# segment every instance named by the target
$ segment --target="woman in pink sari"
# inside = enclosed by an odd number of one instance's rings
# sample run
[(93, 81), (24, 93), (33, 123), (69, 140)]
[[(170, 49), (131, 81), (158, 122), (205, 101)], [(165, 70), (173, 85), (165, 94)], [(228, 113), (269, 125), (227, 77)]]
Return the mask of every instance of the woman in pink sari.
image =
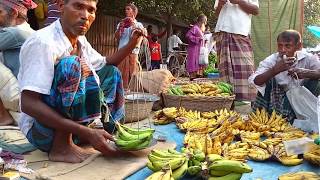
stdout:
[(192, 80), (197, 77), (197, 74), (201, 73), (202, 70), (204, 66), (200, 65), (199, 66), (199, 62), (200, 48), (204, 40), (203, 33), (205, 31), (205, 27), (207, 23), (207, 17), (204, 15), (200, 15), (197, 19), (197, 21), (189, 31), (187, 32), (186, 37), (188, 40), (188, 45), (189, 43), (187, 50), (188, 55), (187, 62), (187, 70), (189, 74), (190, 78), (190, 80)]

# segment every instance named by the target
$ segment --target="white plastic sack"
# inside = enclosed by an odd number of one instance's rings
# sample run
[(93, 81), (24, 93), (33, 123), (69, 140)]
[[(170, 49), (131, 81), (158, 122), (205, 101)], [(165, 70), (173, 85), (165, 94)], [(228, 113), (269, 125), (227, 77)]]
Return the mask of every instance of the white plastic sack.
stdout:
[(12, 74), (11, 70), (1, 63), (0, 64), (0, 96), (1, 100), (3, 103), (5, 108), (12, 111), (17, 112), (20, 110), (19, 105), (20, 94), (19, 89), (18, 82), (14, 75)]
[(318, 127), (317, 106), (317, 97), (312, 94), (308, 89), (302, 86), (298, 86), (293, 88), (292, 88), (287, 91), (286, 94), (291, 105), (296, 115), (297, 119), (294, 120), (293, 126), (294, 126), (308, 132), (314, 131), (312, 132), (318, 132)]
[(208, 65), (209, 61), (208, 58), (209, 54), (208, 50), (205, 46), (201, 46), (200, 48), (199, 63), (201, 65)]

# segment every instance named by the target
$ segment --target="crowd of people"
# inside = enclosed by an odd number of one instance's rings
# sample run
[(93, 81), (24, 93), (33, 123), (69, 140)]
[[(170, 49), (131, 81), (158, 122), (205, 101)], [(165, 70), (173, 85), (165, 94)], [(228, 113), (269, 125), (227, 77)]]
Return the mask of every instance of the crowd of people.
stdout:
[[(38, 7), (32, 0), (1, 0), (0, 5), (0, 75), (1, 87), (8, 85), (11, 93), (9, 100), (5, 91), (0, 91), (0, 125), (18, 124), (20, 128), (31, 144), (43, 151), (48, 152), (50, 160), (75, 163), (84, 161), (91, 153), (77, 145), (86, 141), (97, 150), (108, 156), (117, 154), (117, 150), (112, 147), (108, 142), (113, 140), (110, 130), (113, 126), (112, 122), (103, 121), (105, 130), (87, 128), (88, 124), (97, 119), (107, 119), (108, 115), (115, 121), (119, 121), (124, 118), (124, 93), (128, 88), (132, 75), (139, 70), (138, 65), (138, 55), (143, 37), (148, 39), (151, 56), (152, 69), (159, 69), (162, 62), (161, 46), (158, 40), (169, 32), (165, 31), (158, 34), (153, 33), (151, 25), (146, 28), (136, 19), (139, 10), (134, 4), (130, 3), (125, 6), (125, 18), (120, 21), (115, 32), (115, 37), (118, 41), (118, 51), (109, 57), (105, 57), (92, 48), (85, 36), (91, 25), (95, 21), (98, 0), (54, 0), (49, 3), (48, 17), (44, 28), (35, 32), (27, 22), (27, 11)], [(301, 51), (302, 44), (300, 33), (294, 30), (286, 30), (279, 34), (277, 40), (277, 52), (262, 60), (255, 71), (254, 60), (250, 32), (252, 15), (257, 15), (259, 11), (259, 5), (258, 0), (216, 0), (215, 5), (215, 11), (218, 18), (214, 34), (221, 78), (234, 86), (234, 92), (237, 100), (251, 101), (254, 109), (264, 107), (270, 112), (275, 109), (291, 121), (296, 118), (294, 112), (286, 96), (286, 91), (291, 88), (290, 83), (293, 79), (298, 79), (299, 84), (306, 86), (315, 96), (319, 95), (320, 62), (317, 57)], [(187, 42), (180, 41), (178, 30), (174, 30), (168, 41), (168, 51), (180, 51), (180, 45), (187, 45), (188, 56), (186, 66), (191, 80), (202, 75), (205, 64), (199, 64), (200, 48), (207, 43), (205, 36), (208, 18), (202, 13), (185, 35)], [(13, 118), (9, 111), (21, 112), (19, 120)]]

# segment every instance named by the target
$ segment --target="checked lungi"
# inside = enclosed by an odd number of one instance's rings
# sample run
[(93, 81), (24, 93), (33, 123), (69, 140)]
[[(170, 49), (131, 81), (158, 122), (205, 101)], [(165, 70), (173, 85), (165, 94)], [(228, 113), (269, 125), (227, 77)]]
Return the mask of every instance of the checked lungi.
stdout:
[[(107, 65), (97, 72), (98, 78), (95, 74), (89, 67), (86, 62), (86, 61), (76, 56), (72, 56), (61, 59), (55, 67), (55, 71), (52, 86), (50, 91), (50, 95), (43, 95), (42, 98), (45, 103), (66, 118), (81, 124), (86, 125), (92, 121), (103, 116), (101, 109), (104, 105), (108, 106), (110, 111), (111, 121), (118, 121), (124, 118), (124, 93), (122, 84), (121, 73), (115, 66)], [(36, 119), (27, 135), (29, 142), (39, 149), (46, 152), (50, 151), (54, 136), (54, 130), (41, 124)], [(97, 81), (100, 80), (100, 86)]]
[(219, 63), (218, 64), (221, 79), (232, 84), (234, 87), (234, 92), (236, 96), (236, 100), (240, 100), (251, 101), (255, 100), (257, 92), (254, 86), (249, 85), (248, 79), (250, 75), (254, 73), (254, 61), (251, 40), (249, 36), (238, 35), (224, 32), (216, 33), (216, 44), (218, 59)]

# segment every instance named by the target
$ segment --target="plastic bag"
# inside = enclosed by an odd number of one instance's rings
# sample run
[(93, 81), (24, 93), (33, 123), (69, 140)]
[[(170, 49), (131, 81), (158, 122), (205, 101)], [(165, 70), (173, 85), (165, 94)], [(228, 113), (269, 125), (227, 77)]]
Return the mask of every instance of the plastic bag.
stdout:
[(308, 89), (303, 86), (297, 86), (290, 89), (286, 92), (286, 94), (291, 105), (294, 111), (297, 118), (297, 119), (294, 120), (293, 126), (294, 126), (303, 130), (311, 132), (311, 131), (316, 132), (318, 131), (318, 127), (317, 106), (317, 97), (312, 94)]
[(204, 46), (201, 46), (200, 49), (199, 60), (199, 64), (202, 65), (208, 65), (209, 63), (208, 57), (209, 55), (208, 49)]

